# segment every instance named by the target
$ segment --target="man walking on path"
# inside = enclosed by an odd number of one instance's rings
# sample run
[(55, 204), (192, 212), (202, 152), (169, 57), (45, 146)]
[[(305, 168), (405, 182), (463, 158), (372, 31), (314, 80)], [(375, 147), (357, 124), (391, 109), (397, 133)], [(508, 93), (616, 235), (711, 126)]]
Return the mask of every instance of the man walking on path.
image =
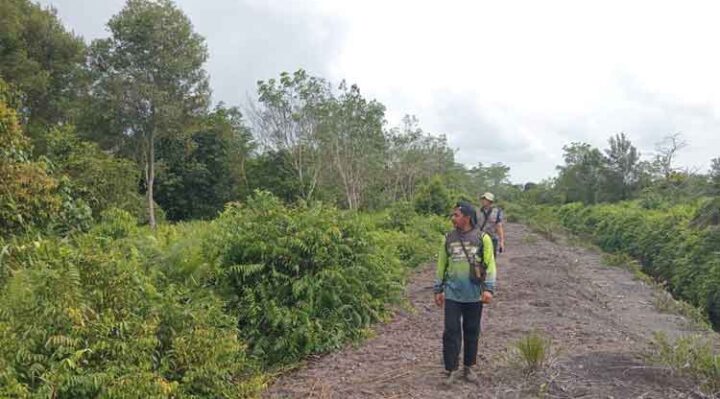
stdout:
[(505, 243), (504, 224), (503, 226), (504, 214), (502, 209), (493, 205), (495, 200), (494, 194), (487, 192), (480, 196), (481, 206), (477, 213), (477, 221), (479, 229), (489, 234), (492, 238), (495, 252), (495, 255), (504, 252)]
[(462, 341), (464, 350), (463, 363), (463, 374), (468, 381), (477, 381), (477, 375), (474, 368), (477, 362), (478, 344), (483, 303), (490, 303), (493, 296), (496, 269), (492, 241), (491, 237), (480, 230), (476, 224), (476, 212), (473, 206), (466, 202), (459, 202), (455, 208), (452, 217), (455, 229), (446, 235), (439, 252), (434, 288), (436, 305), (444, 307), (443, 358), (447, 377), (444, 383), (447, 387), (460, 378), (459, 361), (460, 346)]

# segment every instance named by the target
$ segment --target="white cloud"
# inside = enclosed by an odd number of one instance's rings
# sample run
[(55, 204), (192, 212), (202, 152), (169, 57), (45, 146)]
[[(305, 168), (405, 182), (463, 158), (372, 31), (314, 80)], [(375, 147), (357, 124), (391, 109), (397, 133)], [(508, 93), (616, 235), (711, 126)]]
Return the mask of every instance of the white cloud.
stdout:
[[(563, 145), (571, 141), (586, 141), (604, 148), (609, 136), (624, 131), (648, 154), (663, 136), (681, 131), (691, 143), (679, 159), (686, 165), (704, 169), (712, 156), (719, 156), (720, 58), (713, 50), (720, 28), (714, 21), (720, 7), (712, 2), (612, 1), (595, 2), (559, 1), (458, 1), (432, 2), (375, 0), (360, 2), (329, 2), (325, 7), (345, 19), (349, 27), (348, 39), (331, 71), (356, 82), (395, 109), (406, 109), (416, 114), (429, 130), (446, 133), (459, 150), (458, 158), (465, 163), (502, 161), (511, 165), (516, 180), (538, 179), (553, 173)], [(487, 151), (487, 132), (492, 132), (505, 151)]]
[[(561, 160), (562, 146), (572, 141), (586, 141), (603, 148), (609, 136), (623, 131), (647, 154), (664, 135), (682, 131), (690, 144), (678, 159), (685, 166), (706, 169), (712, 157), (720, 156), (720, 54), (715, 49), (720, 27), (716, 22), (720, 4), (712, 1), (506, 1), (316, 0), (288, 1), (182, 0), (178, 3), (193, 21), (198, 32), (207, 37), (211, 57), (208, 65), (216, 98), (235, 105), (245, 102), (245, 93), (254, 89), (255, 81), (302, 67), (335, 81), (343, 79), (358, 83), (365, 94), (386, 104), (390, 123), (397, 123), (404, 113), (417, 114), (424, 130), (447, 134), (451, 144), (459, 149), (458, 160), (468, 164), (502, 162), (509, 165), (515, 181), (538, 180), (553, 174), (555, 165)], [(86, 0), (45, 0), (57, 4), (60, 16), (81, 35), (97, 37), (97, 20), (104, 21), (119, 9), (119, 1), (101, 2)]]

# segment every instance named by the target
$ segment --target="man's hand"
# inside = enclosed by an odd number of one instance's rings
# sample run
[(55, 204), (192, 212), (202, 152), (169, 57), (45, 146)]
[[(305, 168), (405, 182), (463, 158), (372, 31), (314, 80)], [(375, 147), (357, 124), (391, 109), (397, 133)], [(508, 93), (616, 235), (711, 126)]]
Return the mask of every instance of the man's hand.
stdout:
[(481, 302), (485, 304), (489, 304), (492, 301), (493, 295), (490, 291), (483, 291), (481, 299)]
[(504, 253), (505, 247), (504, 240), (501, 240), (499, 243), (498, 247), (499, 253)]
[(442, 307), (444, 305), (445, 299), (445, 294), (443, 293), (436, 293), (435, 296), (435, 303), (438, 307)]

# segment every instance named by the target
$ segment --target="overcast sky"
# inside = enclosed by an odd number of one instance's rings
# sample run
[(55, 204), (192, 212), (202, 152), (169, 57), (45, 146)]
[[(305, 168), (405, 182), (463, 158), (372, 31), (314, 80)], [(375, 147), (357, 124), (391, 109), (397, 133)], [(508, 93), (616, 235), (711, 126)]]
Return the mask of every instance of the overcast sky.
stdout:
[[(255, 93), (255, 81), (275, 77), (281, 72), (301, 68), (335, 82), (345, 79), (359, 85), (366, 97), (374, 98), (387, 105), (389, 125), (397, 125), (404, 114), (416, 114), (424, 131), (447, 135), (459, 161), (467, 164), (502, 162), (510, 166), (513, 182), (536, 181), (556, 174), (554, 167), (561, 162), (563, 144), (581, 140), (605, 149), (608, 137), (624, 131), (645, 156), (652, 154), (656, 143), (669, 134), (681, 132), (690, 145), (681, 152), (678, 165), (706, 172), (711, 158), (720, 157), (720, 53), (718, 49), (720, 4), (712, 1), (546, 1), (290, 0), (177, 0), (177, 4), (190, 18), (198, 32), (206, 38), (210, 54), (208, 65), (214, 100), (241, 106)], [(88, 40), (108, 36), (104, 23), (124, 6), (123, 0), (42, 0), (41, 4), (52, 4), (68, 27)]]

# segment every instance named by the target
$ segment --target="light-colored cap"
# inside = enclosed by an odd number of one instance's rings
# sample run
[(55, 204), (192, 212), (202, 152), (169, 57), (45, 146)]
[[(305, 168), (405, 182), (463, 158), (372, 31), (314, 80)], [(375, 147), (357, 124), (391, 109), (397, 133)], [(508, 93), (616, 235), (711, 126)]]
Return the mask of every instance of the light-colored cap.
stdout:
[(485, 192), (480, 198), (481, 199), (486, 199), (492, 202), (494, 202), (495, 201), (494, 196), (495, 195), (489, 192)]

